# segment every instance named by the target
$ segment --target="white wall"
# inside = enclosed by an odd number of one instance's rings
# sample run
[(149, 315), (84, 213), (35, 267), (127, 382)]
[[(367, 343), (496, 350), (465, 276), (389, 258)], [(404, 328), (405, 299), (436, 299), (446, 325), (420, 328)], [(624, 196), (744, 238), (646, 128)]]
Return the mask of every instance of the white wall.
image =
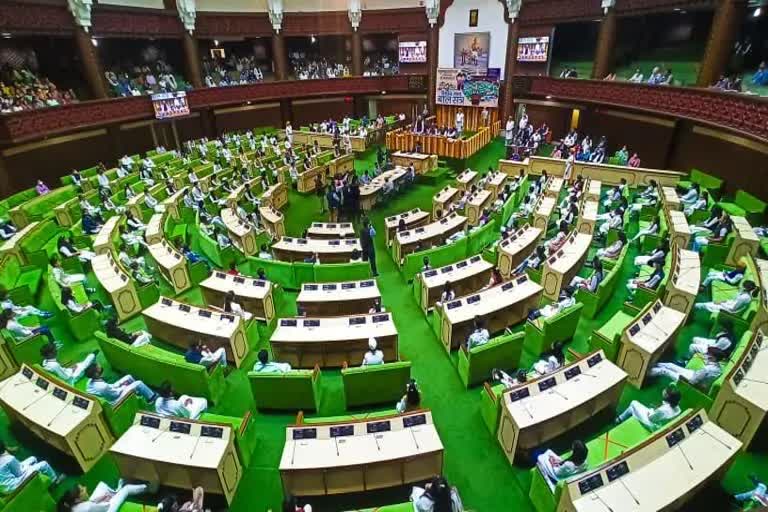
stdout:
[(220, 12), (268, 12), (267, 0), (196, 0), (196, 5), (197, 11), (203, 12), (207, 11)]
[(286, 12), (306, 12), (339, 11), (347, 11), (348, 7), (348, 0), (283, 0), (284, 10)]
[[(439, 43), (439, 67), (454, 68), (454, 37), (456, 33), (490, 32), (490, 53), (489, 68), (501, 68), (501, 76), (504, 77), (505, 54), (507, 42), (508, 26), (504, 19), (504, 6), (499, 0), (455, 0), (445, 13), (445, 23), (440, 30)], [(469, 11), (473, 9), (478, 9), (478, 27), (469, 27)]]
[(164, 5), (163, 0), (98, 0), (98, 4), (113, 5), (131, 7), (150, 8), (163, 9)]

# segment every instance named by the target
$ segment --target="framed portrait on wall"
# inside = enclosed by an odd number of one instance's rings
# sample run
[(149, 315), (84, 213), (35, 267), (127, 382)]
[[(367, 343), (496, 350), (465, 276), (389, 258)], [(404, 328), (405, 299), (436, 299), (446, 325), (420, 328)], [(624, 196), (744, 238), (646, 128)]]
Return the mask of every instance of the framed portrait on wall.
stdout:
[(469, 27), (477, 27), (478, 23), (478, 9), (471, 9), (469, 12)]
[(490, 32), (475, 32), (469, 33), (455, 34), (454, 49), (454, 68), (463, 70), (471, 74), (485, 74), (489, 66), (490, 38)]

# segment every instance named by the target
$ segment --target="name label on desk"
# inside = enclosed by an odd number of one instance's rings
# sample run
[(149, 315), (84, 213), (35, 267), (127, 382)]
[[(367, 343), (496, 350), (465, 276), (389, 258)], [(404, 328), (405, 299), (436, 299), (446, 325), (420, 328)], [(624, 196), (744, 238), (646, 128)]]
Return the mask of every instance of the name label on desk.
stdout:
[(50, 383), (41, 377), (38, 377), (36, 381), (36, 385), (40, 388), (44, 390), (48, 389)]
[(140, 419), (140, 425), (149, 428), (158, 429), (160, 425), (160, 418), (149, 416), (142, 416)]
[(53, 392), (53, 396), (63, 401), (66, 400), (67, 396), (68, 396), (68, 392), (61, 388), (56, 387), (58, 388), (54, 388)]
[(690, 420), (686, 422), (686, 426), (690, 434), (691, 434), (700, 428), (703, 424), (703, 419), (701, 415), (697, 415)]
[(82, 409), (88, 409), (89, 405), (90, 405), (90, 401), (84, 398), (77, 396), (75, 396), (72, 403), (73, 405)]
[(173, 422), (173, 420), (170, 424), (169, 430), (176, 433), (189, 434), (191, 431), (191, 424), (182, 422)]
[(281, 326), (290, 327), (296, 327), (297, 325), (297, 320), (293, 319), (283, 319), (279, 322)]
[(596, 365), (602, 361), (602, 357), (601, 353), (596, 353), (596, 354), (592, 356), (587, 359), (587, 363), (590, 368), (594, 367)]
[(31, 379), (33, 376), (33, 371), (29, 368), (28, 367), (24, 367), (22, 371), (23, 376), (27, 378), (27, 379)]
[(424, 425), (427, 423), (426, 414), (423, 414), (416, 415), (410, 416), (403, 418), (403, 424), (404, 428), (409, 428), (417, 426)]
[(666, 436), (666, 440), (669, 447), (672, 448), (680, 442), (685, 438), (685, 434), (682, 429), (683, 428), (678, 428), (671, 433)]
[(389, 315), (387, 314), (382, 314), (380, 315), (374, 315), (372, 318), (372, 322), (375, 323), (385, 322), (389, 320)]
[(581, 374), (581, 368), (577, 365), (574, 366), (565, 370), (564, 373), (566, 380), (570, 380), (575, 377)]
[(435, 270), (429, 270), (424, 273), (425, 277), (428, 278), (432, 277), (438, 274), (439, 273)]
[(579, 491), (583, 495), (589, 492), (597, 489), (603, 486), (604, 482), (600, 473), (599, 473), (578, 482)]
[(224, 429), (220, 427), (208, 426), (201, 426), (200, 435), (202, 437), (218, 438), (219, 439), (223, 438)]
[(630, 472), (627, 461), (622, 461), (606, 470), (606, 475), (609, 482), (611, 482), (621, 477), (626, 474)]
[(330, 427), (330, 437), (332, 438), (350, 436), (354, 436), (354, 425), (341, 425), (343, 426)]
[(387, 432), (391, 430), (391, 426), (390, 421), (383, 421), (379, 422), (374, 422), (366, 424), (367, 433), (371, 434), (374, 433)]
[(306, 428), (304, 429), (293, 429), (292, 434), (293, 440), (312, 439), (317, 439), (317, 428)]
[(366, 324), (367, 319), (364, 317), (354, 317), (349, 319), (349, 325), (359, 325)]
[(530, 396), (530, 391), (528, 387), (526, 387), (513, 391), (508, 394), (510, 402), (515, 402), (526, 398)]
[[(341, 285), (341, 289), (344, 290), (352, 289), (356, 288), (356, 284), (354, 283), (342, 283)], [(335, 290), (335, 285), (334, 288)]]
[(554, 387), (558, 384), (555, 377), (551, 377), (549, 378), (539, 382), (538, 385), (539, 390), (542, 391), (542, 392)]
[(375, 282), (371, 280), (372, 281), (365, 281), (360, 283), (360, 287), (363, 288), (373, 287), (375, 283)]

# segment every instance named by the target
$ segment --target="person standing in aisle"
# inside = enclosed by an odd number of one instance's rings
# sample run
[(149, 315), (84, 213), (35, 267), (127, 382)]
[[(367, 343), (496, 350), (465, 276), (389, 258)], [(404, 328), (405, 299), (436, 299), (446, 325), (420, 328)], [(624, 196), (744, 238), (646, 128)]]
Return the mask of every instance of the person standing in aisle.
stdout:
[(372, 274), (375, 278), (378, 274), (376, 264), (376, 257), (374, 243), (374, 238), (376, 233), (374, 229), (370, 224), (368, 219), (364, 218), (362, 222), (362, 227), (360, 235), (360, 242), (363, 255), (363, 261), (369, 261), (370, 263)]

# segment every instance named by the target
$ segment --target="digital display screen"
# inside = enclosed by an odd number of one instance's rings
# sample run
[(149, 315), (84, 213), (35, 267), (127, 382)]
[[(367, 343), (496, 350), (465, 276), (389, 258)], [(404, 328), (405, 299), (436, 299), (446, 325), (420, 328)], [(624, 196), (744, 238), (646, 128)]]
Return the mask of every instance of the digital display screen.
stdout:
[(33, 371), (29, 368), (28, 367), (24, 367), (22, 370), (22, 375), (28, 379), (31, 379), (33, 375)]
[(621, 477), (629, 472), (629, 468), (626, 461), (622, 461), (606, 470), (606, 475), (609, 482), (611, 482)]
[(446, 306), (448, 310), (451, 310), (457, 308), (461, 306), (461, 301), (459, 300), (448, 303)]
[(171, 421), (169, 430), (172, 432), (185, 434), (189, 434), (191, 430), (191, 424), (182, 422), (175, 422)]
[(683, 428), (679, 428), (674, 431), (666, 436), (666, 440), (669, 447), (672, 448), (684, 439), (685, 435), (682, 429)]
[(587, 362), (589, 367), (593, 367), (602, 361), (602, 357), (601, 353), (598, 353), (588, 358)]
[(453, 266), (449, 266), (451, 265), (444, 267), (440, 269), (441, 273), (447, 273), (452, 271), (453, 270)]
[(330, 427), (330, 437), (332, 438), (350, 436), (354, 435), (354, 425), (344, 425), (342, 426)]
[(266, 286), (266, 282), (262, 280), (255, 280), (251, 283), (255, 286), (258, 287), (264, 287)]
[(215, 274), (217, 278), (223, 279), (226, 278), (226, 274), (222, 272), (216, 272)]
[(399, 63), (427, 63), (427, 41), (400, 41), (398, 45)]
[(159, 428), (161, 422), (160, 418), (149, 416), (141, 416), (140, 421), (140, 425), (146, 427), (155, 429)]
[(416, 228), (415, 231), (417, 233), (423, 233), (425, 230), (425, 228), (421, 227), (420, 228)]
[(468, 262), (465, 261), (457, 263), (457, 268), (463, 268), (468, 266)]
[(67, 398), (68, 394), (68, 392), (63, 389), (59, 388), (54, 388), (53, 392), (53, 396), (63, 401)]
[(201, 437), (219, 438), (219, 439), (223, 438), (224, 429), (220, 427), (206, 426), (202, 426), (200, 432)]
[(555, 377), (550, 377), (550, 378), (543, 380), (538, 383), (538, 387), (540, 391), (544, 391), (551, 388), (556, 386), (557, 382)]
[(467, 303), (469, 304), (473, 304), (479, 302), (481, 299), (480, 295), (475, 295), (468, 298), (467, 299)]
[(521, 400), (530, 396), (530, 391), (528, 387), (525, 387), (518, 390), (509, 393), (509, 398), (510, 402), (515, 402)]
[(172, 301), (170, 299), (164, 298), (162, 299), (161, 300), (161, 304), (165, 306), (170, 306), (172, 305)]
[(528, 279), (528, 277), (526, 276), (522, 276), (518, 278), (517, 278), (516, 282), (519, 284), (521, 284), (527, 281)]
[(374, 422), (366, 424), (367, 433), (372, 434), (370, 433), (375, 433), (386, 432), (391, 430), (391, 426), (390, 421), (382, 421), (380, 422)]
[(420, 414), (418, 415), (414, 415), (403, 418), (403, 427), (408, 428), (421, 425), (425, 425), (427, 423), (426, 414)]
[(385, 322), (389, 320), (389, 315), (385, 314), (381, 315), (374, 315), (372, 318), (372, 322), (375, 323)]
[(75, 406), (85, 410), (89, 407), (90, 403), (90, 401), (84, 398), (78, 396), (74, 396), (72, 404)]
[(341, 289), (344, 290), (354, 289), (356, 288), (356, 284), (354, 283), (342, 283), (341, 285)]
[(363, 288), (373, 287), (375, 283), (374, 281), (365, 281), (360, 283), (360, 287)]
[(241, 283), (239, 284), (245, 283), (245, 278), (241, 277), (235, 277), (234, 280), (235, 283)]
[(565, 370), (564, 374), (566, 378), (566, 380), (569, 380), (581, 374), (581, 370), (579, 366), (578, 365), (572, 367)]
[(314, 291), (318, 290), (318, 285), (312, 284), (306, 284), (305, 286), (304, 284), (304, 289), (308, 291)]
[(702, 416), (697, 414), (690, 420), (686, 422), (686, 426), (688, 430), (689, 434), (691, 434), (700, 428), (703, 424), (703, 420)]
[(603, 476), (599, 473), (578, 482), (579, 491), (582, 495), (599, 488), (603, 486), (604, 484), (602, 477)]
[(293, 440), (312, 439), (317, 439), (317, 428), (306, 428), (304, 429), (294, 429), (292, 432), (292, 436)]
[(161, 120), (178, 117), (186, 116), (190, 114), (190, 110), (185, 91), (180, 91), (172, 92), (155, 94), (151, 96), (153, 108), (157, 119)]
[(292, 327), (296, 327), (297, 325), (297, 320), (293, 319), (282, 319), (280, 322), (280, 326)]
[(324, 291), (336, 290), (337, 288), (338, 287), (334, 284), (325, 284), (321, 286)]
[(306, 239), (297, 239), (297, 243), (301, 245), (306, 245), (308, 243)]
[(643, 316), (642, 321), (644, 324), (648, 324), (651, 320), (652, 318), (651, 314), (647, 314)]
[(235, 316), (226, 314), (223, 314), (220, 316), (222, 320), (227, 320), (232, 323), (234, 323), (235, 319)]
[(661, 302), (657, 302), (653, 307), (653, 311), (656, 313), (657, 312), (661, 309), (662, 305)]
[(348, 245), (355, 245), (357, 244), (357, 240), (355, 239), (348, 239), (350, 240), (345, 240), (345, 244)]
[(36, 385), (40, 388), (44, 390), (47, 390), (50, 384), (49, 382), (41, 377), (38, 377), (36, 381)]
[(306, 327), (316, 327), (320, 326), (320, 320), (316, 319), (309, 319), (303, 321), (303, 326)]
[(432, 277), (438, 274), (439, 273), (435, 270), (429, 270), (424, 273), (425, 277), (430, 278), (428, 277)]
[(629, 330), (630, 335), (634, 336), (635, 335), (640, 331), (640, 326), (636, 324), (632, 326), (631, 326)]
[(514, 283), (510, 282), (503, 284), (501, 288), (502, 290), (503, 291), (507, 291), (513, 288), (514, 287)]
[(367, 320), (365, 317), (354, 317), (349, 319), (349, 325), (358, 325), (365, 324)]
[(339, 240), (331, 240), (330, 242), (329, 240), (329, 245), (332, 246), (340, 246), (340, 244), (341, 244)]
[(185, 312), (190, 312), (191, 310), (190, 306), (182, 304), (178, 306), (179, 310)]
[(206, 318), (210, 318), (212, 315), (213, 314), (209, 311), (205, 310), (199, 310), (198, 312), (199, 316)]

